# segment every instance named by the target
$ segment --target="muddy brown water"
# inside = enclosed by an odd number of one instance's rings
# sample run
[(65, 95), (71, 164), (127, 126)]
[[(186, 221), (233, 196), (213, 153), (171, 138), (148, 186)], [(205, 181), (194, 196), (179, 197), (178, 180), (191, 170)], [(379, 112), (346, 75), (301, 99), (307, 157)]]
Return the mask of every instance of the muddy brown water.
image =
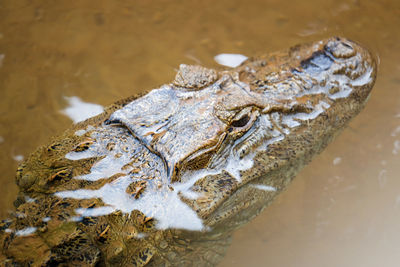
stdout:
[(68, 106), (63, 96), (78, 96), (84, 101), (106, 106), (116, 100), (171, 81), (180, 63), (198, 63), (211, 67), (219, 67), (213, 58), (220, 53), (239, 53), (249, 56), (273, 51), (299, 43), (321, 39), (333, 35), (340, 35), (359, 42), (368, 47), (380, 60), (378, 78), (372, 95), (365, 109), (327, 149), (302, 171), (286, 191), (258, 217), (235, 233), (232, 244), (221, 266), (399, 266), (400, 260), (400, 0), (365, 1), (334, 0), (288, 1), (274, 0), (260, 1), (215, 0), (191, 1), (30, 1), (2, 0), (0, 7), (0, 217), (7, 217), (18, 188), (14, 185), (14, 174), (21, 156), (26, 157), (38, 146), (70, 126), (72, 121), (59, 111)]

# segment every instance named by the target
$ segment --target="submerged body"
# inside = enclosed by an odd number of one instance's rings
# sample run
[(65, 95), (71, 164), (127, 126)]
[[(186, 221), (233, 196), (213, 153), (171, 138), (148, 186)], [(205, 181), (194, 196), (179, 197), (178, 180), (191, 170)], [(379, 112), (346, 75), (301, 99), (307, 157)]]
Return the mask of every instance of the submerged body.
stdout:
[(172, 266), (215, 265), (223, 256), (233, 230), (250, 220), (269, 204), (277, 194), (283, 190), (300, 169), (325, 147), (329, 142), (363, 107), (375, 81), (376, 65), (369, 52), (358, 45), (343, 38), (332, 38), (310, 44), (297, 46), (288, 50), (248, 60), (236, 69), (219, 72), (198, 66), (182, 65), (174, 81), (139, 97), (128, 98), (111, 106), (102, 114), (77, 125), (32, 154), (18, 169), (17, 178), (20, 193), (15, 203), (17, 209), (10, 219), (4, 220), (0, 228), (1, 261), (10, 265), (54, 266), (58, 264), (73, 265)]

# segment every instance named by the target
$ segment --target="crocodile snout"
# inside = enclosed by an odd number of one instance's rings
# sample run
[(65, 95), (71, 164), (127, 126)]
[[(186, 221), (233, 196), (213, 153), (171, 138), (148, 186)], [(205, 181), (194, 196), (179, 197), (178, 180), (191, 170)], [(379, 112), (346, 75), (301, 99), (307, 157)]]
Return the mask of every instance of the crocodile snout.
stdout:
[(324, 93), (330, 100), (334, 100), (348, 97), (352, 95), (362, 93), (362, 97), (367, 97), (374, 83), (376, 74), (376, 64), (374, 58), (367, 50), (356, 43), (347, 39), (338, 37), (334, 37), (321, 42), (313, 46), (313, 53), (301, 60), (299, 68), (296, 68), (294, 72), (295, 78), (300, 84), (306, 84), (306, 82), (311, 80), (314, 88), (313, 93)]
[(342, 38), (337, 37), (329, 41), (324, 47), (325, 53), (334, 59), (335, 64), (333, 65), (331, 75), (339, 80), (343, 80), (342, 84), (344, 88), (351, 89), (351, 95), (361, 97), (361, 100), (365, 100), (369, 95), (375, 81), (377, 69), (376, 63), (374, 57), (367, 49), (352, 41)]

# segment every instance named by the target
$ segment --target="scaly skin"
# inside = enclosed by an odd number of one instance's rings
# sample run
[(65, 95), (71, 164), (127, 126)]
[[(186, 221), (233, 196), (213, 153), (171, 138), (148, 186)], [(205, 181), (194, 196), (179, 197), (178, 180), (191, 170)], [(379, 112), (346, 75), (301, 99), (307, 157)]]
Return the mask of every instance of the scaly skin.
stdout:
[(17, 183), (20, 189), (14, 214), (0, 225), (1, 260), (5, 265), (14, 266), (78, 266), (110, 265), (131, 266), (202, 266), (215, 265), (223, 256), (233, 230), (247, 222), (272, 202), (275, 196), (285, 188), (298, 171), (326, 146), (333, 138), (364, 106), (376, 78), (376, 64), (369, 52), (351, 41), (341, 38), (332, 38), (310, 44), (297, 46), (285, 51), (250, 59), (235, 69), (219, 72), (198, 66), (182, 65), (174, 81), (144, 95), (125, 99), (107, 108), (104, 113), (76, 125), (35, 152), (17, 170)]

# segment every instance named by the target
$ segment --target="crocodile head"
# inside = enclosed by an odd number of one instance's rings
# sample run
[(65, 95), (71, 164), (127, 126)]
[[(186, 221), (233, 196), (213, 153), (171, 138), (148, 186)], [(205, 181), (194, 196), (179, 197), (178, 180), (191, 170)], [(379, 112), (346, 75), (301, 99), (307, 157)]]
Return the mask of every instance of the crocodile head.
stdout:
[[(332, 38), (311, 44), (298, 46), (288, 50), (249, 60), (237, 68), (219, 72), (197, 66), (182, 65), (174, 82), (155, 90), (140, 98), (124, 100), (110, 107), (103, 113), (76, 126), (47, 146), (41, 147), (22, 164), (17, 173), (17, 182), (22, 192), (16, 203), (18, 207), (13, 218), (0, 223), (0, 245), (9, 262), (45, 266), (63, 263), (93, 266), (97, 263), (143, 266), (151, 260), (154, 267), (169, 261), (172, 266), (189, 266), (216, 263), (222, 255), (231, 231), (256, 215), (285, 187), (301, 168), (325, 147), (328, 143), (365, 104), (376, 77), (375, 61), (368, 51), (355, 43), (341, 38)], [(181, 231), (174, 228), (193, 230), (207, 229), (211, 231)]]
[[(341, 38), (331, 38), (314, 43), (295, 47), (287, 51), (248, 60), (236, 69), (219, 73), (199, 67), (182, 66), (175, 79), (181, 82), (164, 86), (128, 104), (111, 115), (109, 122), (123, 124), (145, 146), (163, 159), (169, 181), (174, 185), (185, 184), (187, 188), (178, 194), (210, 226), (229, 221), (234, 228), (258, 213), (294, 176), (312, 157), (321, 151), (340, 129), (363, 108), (374, 83), (376, 74), (375, 61), (368, 51), (352, 41)], [(190, 86), (185, 86), (185, 81), (190, 81)], [(236, 220), (226, 220), (235, 216)]]

